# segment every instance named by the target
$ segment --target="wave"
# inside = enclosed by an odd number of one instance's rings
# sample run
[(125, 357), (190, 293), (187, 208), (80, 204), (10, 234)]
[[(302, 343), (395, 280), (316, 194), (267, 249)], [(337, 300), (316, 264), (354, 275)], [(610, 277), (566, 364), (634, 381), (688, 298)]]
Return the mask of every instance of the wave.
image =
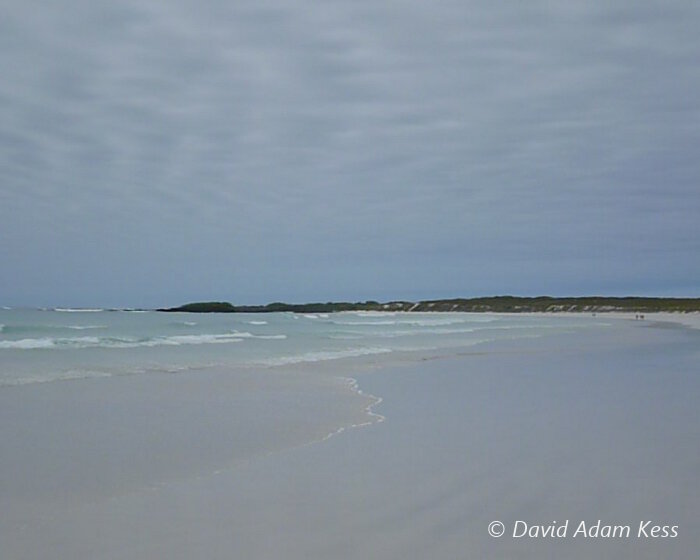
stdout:
[(418, 319), (402, 319), (371, 321), (331, 321), (333, 324), (347, 326), (392, 326), (392, 325), (421, 327), (450, 325), (457, 324), (488, 323), (498, 320), (493, 319), (474, 321), (469, 318), (450, 318)]
[(193, 344), (216, 344), (242, 342), (244, 337), (234, 334), (209, 334), (207, 335), (189, 335), (145, 338), (140, 339), (132, 338), (106, 337), (58, 337), (28, 338), (16, 340), (6, 340), (0, 341), (0, 349), (16, 349), (20, 350), (43, 349), (71, 349), (94, 348), (129, 348), (163, 346), (175, 346)]
[(50, 348), (55, 347), (55, 340), (50, 338), (41, 338), (37, 339), (32, 339), (10, 340), (0, 341), (0, 349), (27, 349)]
[(96, 337), (92, 336), (74, 337), (42, 337), (0, 341), (0, 349), (19, 349), (26, 350), (30, 349), (71, 348), (75, 349), (86, 348), (127, 348), (188, 345), (207, 344), (220, 344), (241, 342), (245, 339), (279, 340), (288, 338), (286, 334), (255, 335), (249, 332), (234, 331), (229, 333), (164, 336), (158, 336), (142, 338), (126, 337)]
[(454, 322), (481, 323), (499, 321), (501, 317), (485, 314), (478, 314), (466, 312), (447, 313), (426, 311), (416, 312), (397, 311), (393, 312), (385, 311), (345, 311), (335, 314), (338, 316), (348, 316), (374, 318), (383, 319), (389, 317), (396, 317), (398, 322), (445, 321), (449, 323)]
[(265, 325), (269, 323), (266, 321), (250, 321), (249, 324), (254, 325)]
[(174, 345), (191, 344), (217, 344), (242, 341), (242, 337), (234, 334), (202, 334), (200, 335), (184, 335), (164, 337), (156, 337), (142, 343), (142, 345), (147, 346)]
[[(331, 323), (336, 325), (353, 326), (384, 326), (400, 324), (399, 322), (394, 320), (390, 320), (386, 321), (362, 321), (364, 322), (356, 321), (331, 321)], [(401, 322), (401, 324), (409, 324)]]
[[(384, 338), (414, 337), (424, 335), (453, 335), (466, 334), (505, 330), (509, 331), (514, 330), (522, 330), (543, 329), (562, 330), (568, 328), (576, 327), (576, 325), (510, 325), (488, 326), (473, 326), (462, 328), (433, 328), (388, 330), (377, 332), (373, 331), (369, 332), (361, 330), (342, 330), (328, 336), (332, 339), (341, 339)], [(397, 326), (403, 326), (407, 323), (397, 323)], [(348, 323), (353, 326), (357, 326), (359, 324)]]
[(408, 336), (413, 337), (428, 335), (445, 335), (468, 334), (483, 330), (484, 329), (468, 328), (459, 329), (455, 328), (450, 329), (446, 329), (430, 328), (432, 329), (412, 330), (393, 330), (381, 332), (375, 332), (369, 333), (361, 331), (356, 331), (348, 330), (335, 333), (329, 337), (339, 339), (356, 337), (357, 338), (396, 338)]
[(345, 333), (347, 334), (334, 334), (328, 335), (328, 338), (334, 340), (356, 340), (365, 339), (371, 336), (366, 333), (362, 334), (359, 333), (355, 334), (351, 334)]
[(258, 363), (262, 365), (271, 366), (278, 366), (312, 362), (316, 362), (378, 354), (390, 353), (394, 351), (390, 348), (372, 347), (366, 348), (358, 348), (334, 351), (320, 351), (310, 352), (302, 354), (261, 360)]
[(258, 335), (248, 332), (232, 331), (231, 335), (241, 338), (266, 339), (271, 340), (275, 340), (286, 339), (288, 335), (284, 334)]
[(102, 312), (106, 309), (98, 308), (54, 308), (50, 311), (69, 313), (89, 313)]
[(0, 387), (12, 387), (35, 384), (90, 379), (116, 377), (122, 377), (147, 374), (177, 374), (187, 372), (194, 370), (202, 370), (222, 365), (215, 363), (204, 363), (191, 366), (171, 365), (163, 365), (142, 367), (142, 366), (131, 367), (110, 371), (88, 369), (66, 370), (57, 373), (53, 372), (45, 375), (30, 375), (19, 378), (11, 379), (0, 379)]
[(58, 330), (63, 330), (67, 329), (74, 330), (81, 330), (104, 329), (109, 328), (105, 325), (56, 325), (44, 324), (42, 325), (0, 325), (0, 332), (3, 332), (7, 334), (51, 332)]
[(368, 316), (372, 317), (373, 316), (379, 317), (396, 316), (401, 312), (380, 311), (359, 310), (355, 311), (346, 311), (341, 313), (344, 314), (362, 316)]
[(113, 375), (107, 372), (87, 371), (76, 371), (74, 372), (67, 372), (59, 374), (53, 374), (50, 376), (32, 376), (15, 379), (8, 379), (0, 380), (0, 387), (15, 387), (34, 384), (49, 383), (57, 381), (64, 381), (110, 377)]

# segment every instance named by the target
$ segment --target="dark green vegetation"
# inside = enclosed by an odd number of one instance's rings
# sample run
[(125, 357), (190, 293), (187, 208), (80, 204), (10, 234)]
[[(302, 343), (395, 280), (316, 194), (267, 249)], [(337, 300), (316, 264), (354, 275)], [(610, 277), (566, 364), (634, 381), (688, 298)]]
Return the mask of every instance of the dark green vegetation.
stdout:
[(640, 312), (683, 312), (700, 311), (700, 298), (602, 297), (584, 297), (558, 298), (545, 296), (537, 297), (494, 296), (481, 298), (433, 300), (416, 302), (400, 301), (381, 303), (375, 301), (357, 302), (339, 302), (292, 304), (278, 302), (260, 306), (235, 306), (227, 302), (207, 302), (191, 303), (178, 307), (157, 310), (168, 312), (225, 313), (230, 312), (245, 312), (250, 313), (271, 312), (324, 313), (343, 311), (422, 311), (503, 312), (598, 312), (617, 311)]
[(200, 302), (196, 303), (190, 303), (176, 308), (168, 309), (159, 309), (159, 311), (174, 311), (200, 313), (222, 313), (239, 311), (233, 305), (227, 302)]

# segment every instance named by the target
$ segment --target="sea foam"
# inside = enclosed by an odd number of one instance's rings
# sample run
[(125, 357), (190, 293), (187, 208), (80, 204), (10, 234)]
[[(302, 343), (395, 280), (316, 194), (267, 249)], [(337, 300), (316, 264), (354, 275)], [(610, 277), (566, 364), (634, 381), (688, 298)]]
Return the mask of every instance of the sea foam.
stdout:
[(106, 309), (99, 308), (54, 308), (50, 310), (57, 312), (70, 313), (91, 313), (102, 312)]
[(0, 349), (19, 349), (23, 350), (40, 349), (68, 349), (93, 348), (97, 347), (106, 348), (129, 348), (163, 346), (171, 346), (205, 344), (218, 344), (242, 342), (244, 337), (233, 334), (204, 334), (202, 335), (188, 335), (146, 338), (145, 339), (110, 337), (84, 337), (54, 338), (49, 337), (37, 338), (28, 338), (16, 340), (6, 340), (0, 341)]
[(301, 354), (261, 360), (258, 363), (269, 366), (278, 366), (287, 365), (310, 362), (316, 362), (332, 360), (378, 354), (391, 353), (392, 349), (388, 348), (374, 347), (358, 348), (334, 351), (325, 351), (309, 352)]

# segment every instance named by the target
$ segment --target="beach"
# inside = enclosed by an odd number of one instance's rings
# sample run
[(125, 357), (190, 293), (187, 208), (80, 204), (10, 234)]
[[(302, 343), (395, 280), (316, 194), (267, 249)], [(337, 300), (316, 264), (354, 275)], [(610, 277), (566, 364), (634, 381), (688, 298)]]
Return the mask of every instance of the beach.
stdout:
[[(465, 339), (465, 345), (347, 355), (327, 360), (292, 360), (266, 369), (250, 366), (234, 370), (218, 367), (10, 385), (0, 391), (0, 441), (2, 445), (0, 543), (7, 559), (226, 558), (268, 559), (579, 558), (695, 558), (700, 544), (700, 440), (698, 411), (700, 339), (696, 316), (600, 316), (580, 317), (551, 334), (498, 338)], [(630, 537), (573, 536), (580, 523), (630, 527)], [(513, 536), (519, 526), (569, 525), (565, 537)], [(675, 528), (676, 537), (638, 536), (640, 521)], [(493, 521), (503, 522), (504, 535), (493, 538), (487, 530)], [(436, 329), (432, 322), (450, 317), (427, 314), (420, 328)], [(512, 323), (497, 323), (505, 333)], [(375, 324), (388, 318), (371, 316)]]
[(700, 551), (700, 2), (523, 2), (221, 1), (7, 2), (0, 24), (0, 560), (697, 560)]

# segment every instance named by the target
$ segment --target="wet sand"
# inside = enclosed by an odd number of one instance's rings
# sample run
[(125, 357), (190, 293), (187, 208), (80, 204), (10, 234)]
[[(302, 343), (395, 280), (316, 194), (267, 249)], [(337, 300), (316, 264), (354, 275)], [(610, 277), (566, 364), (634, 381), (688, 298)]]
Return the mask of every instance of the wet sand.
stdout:
[[(353, 372), (362, 390), (384, 398), (374, 410), (387, 420), (319, 441), (328, 430), (354, 421), (372, 400), (352, 393), (332, 379), (349, 371), (326, 364), (327, 388), (310, 379), (239, 393), (240, 418), (227, 411), (227, 399), (234, 399), (221, 378), (184, 380), (162, 392), (154, 379), (95, 380), (91, 394), (79, 400), (68, 388), (43, 399), (44, 407), (75, 405), (78, 420), (90, 402), (107, 417), (92, 436), (70, 441), (71, 430), (53, 427), (33, 455), (22, 438), (37, 417), (52, 420), (36, 395), (2, 402), (3, 513), (0, 530), (4, 559), (146, 558), (347, 559), (562, 558), (695, 558), (700, 547), (700, 420), (697, 403), (700, 386), (700, 332), (682, 328), (660, 328), (647, 318), (646, 322), (617, 321), (614, 327), (570, 335), (479, 345), (447, 357), (429, 356)], [(158, 403), (167, 403), (162, 426), (156, 429), (153, 442), (166, 437), (161, 458), (144, 447), (141, 475), (133, 475), (132, 452), (144, 440), (137, 427), (153, 424)], [(94, 488), (79, 481), (94, 474), (94, 466), (82, 459), (106, 432), (111, 441), (98, 448), (97, 466), (113, 464), (108, 449), (124, 449), (118, 470)], [(605, 524), (632, 525), (634, 536), (626, 539), (574, 538), (570, 535), (581, 520), (592, 523), (600, 519)], [(568, 520), (571, 526), (568, 538), (513, 538), (510, 534), (516, 519), (537, 525)], [(231, 462), (226, 450), (241, 445), (243, 434), (267, 434), (272, 447)], [(677, 539), (635, 538), (640, 519), (679, 527)], [(54, 464), (33, 473), (20, 468), (41, 456), (57, 465), (66, 447), (77, 460), (51, 478)], [(131, 410), (125, 429), (116, 429), (109, 408)], [(507, 534), (497, 539), (488, 536), (487, 525), (495, 519), (504, 522)], [(198, 415), (208, 419), (183, 433), (164, 426), (186, 426)], [(251, 410), (271, 422), (249, 422)], [(73, 481), (63, 493), (56, 489), (60, 480)], [(313, 381), (314, 399), (301, 389)], [(113, 480), (110, 492), (104, 492), (105, 480)], [(319, 407), (308, 420), (311, 403)], [(208, 445), (193, 445), (205, 437)]]

